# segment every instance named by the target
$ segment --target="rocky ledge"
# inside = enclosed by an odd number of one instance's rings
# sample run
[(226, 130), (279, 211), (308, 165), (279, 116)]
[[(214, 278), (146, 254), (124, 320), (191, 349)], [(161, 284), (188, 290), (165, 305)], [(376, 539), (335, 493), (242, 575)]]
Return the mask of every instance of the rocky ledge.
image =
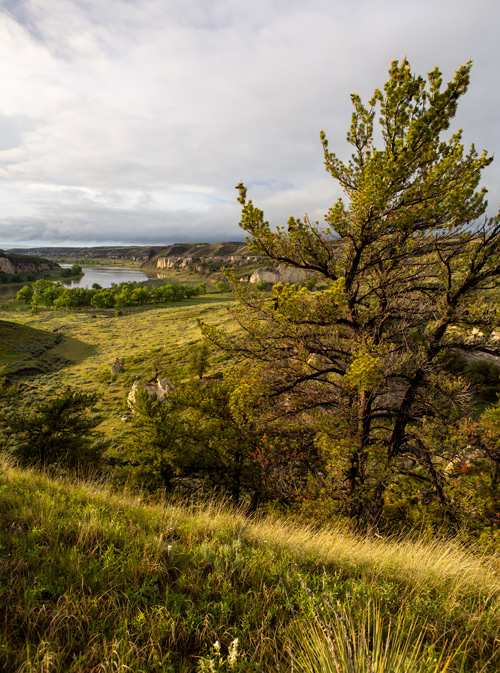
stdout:
[(30, 255), (25, 255), (13, 254), (0, 250), (0, 272), (7, 275), (33, 273), (37, 274), (60, 266), (52, 261)]

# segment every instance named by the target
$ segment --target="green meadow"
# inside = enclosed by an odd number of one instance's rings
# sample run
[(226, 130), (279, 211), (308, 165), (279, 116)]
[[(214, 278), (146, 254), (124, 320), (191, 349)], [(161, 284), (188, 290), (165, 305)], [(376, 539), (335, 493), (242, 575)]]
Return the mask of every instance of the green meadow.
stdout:
[[(42, 390), (70, 385), (86, 391), (98, 391), (101, 397), (101, 407), (106, 417), (101, 428), (115, 436), (121, 429), (120, 419), (126, 411), (127, 395), (135, 379), (154, 380), (158, 373), (166, 375), (174, 368), (185, 364), (188, 348), (202, 339), (196, 318), (201, 318), (208, 323), (227, 324), (231, 322), (227, 306), (233, 301), (230, 295), (213, 295), (203, 296), (172, 304), (127, 308), (117, 317), (115, 309), (88, 309), (71, 311), (42, 309), (35, 315), (18, 305), (11, 305), (3, 312), (0, 322), (0, 364), (5, 365), (7, 376), (29, 385), (36, 380), (37, 387)], [(111, 366), (117, 357), (125, 363), (125, 371), (111, 375)]]

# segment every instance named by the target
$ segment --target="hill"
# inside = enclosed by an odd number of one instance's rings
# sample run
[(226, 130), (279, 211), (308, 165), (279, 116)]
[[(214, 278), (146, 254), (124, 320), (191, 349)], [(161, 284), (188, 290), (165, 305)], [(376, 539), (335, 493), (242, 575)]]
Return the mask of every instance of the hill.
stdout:
[(179, 243), (162, 246), (107, 246), (85, 247), (40, 247), (10, 250), (9, 254), (23, 255), (31, 257), (61, 258), (94, 259), (119, 259), (143, 262), (156, 267), (156, 261), (159, 257), (178, 256), (210, 257), (214, 255), (225, 256), (248, 253), (247, 247), (244, 241), (239, 242), (197, 243)]
[(40, 247), (11, 249), (8, 253), (15, 254), (22, 254), (36, 257), (57, 258), (102, 259), (106, 258), (113, 259), (118, 259), (145, 260), (149, 257), (154, 255), (164, 247), (162, 246), (157, 247), (145, 246), (107, 246), (87, 247), (67, 246), (65, 247)]
[[(201, 333), (196, 321), (199, 316), (207, 321), (227, 324), (230, 320), (227, 309), (229, 295), (214, 294), (193, 298), (184, 302), (127, 307), (119, 317), (113, 309), (101, 309), (66, 311), (41, 310), (37, 315), (27, 311), (6, 310), (0, 323), (0, 367), (7, 365), (6, 373), (10, 379), (37, 386), (40, 391), (72, 385), (89, 392), (98, 390), (103, 400), (103, 431), (118, 442), (127, 431), (127, 425), (119, 421), (126, 411), (125, 400), (135, 379), (150, 380), (154, 375), (154, 365), (165, 375), (172, 363), (182, 363), (188, 349), (200, 339)], [(109, 368), (117, 356), (125, 362), (125, 371), (113, 376)]]
[(27, 376), (56, 369), (56, 361), (50, 361), (47, 357), (48, 352), (61, 341), (61, 335), (9, 321), (0, 320), (0, 364), (6, 367), (6, 375)]
[[(3, 463), (0, 472), (0, 659), (3, 671), (63, 671), (83, 673), (93, 671), (292, 671), (413, 671), (418, 672), (499, 670), (500, 582), (497, 572), (499, 556), (483, 558), (452, 543), (397, 540), (362, 539), (339, 530), (306, 528), (270, 517), (248, 519), (243, 513), (212, 504), (193, 506), (171, 503), (155, 504), (94, 484), (53, 477), (30, 470), (22, 471)], [(376, 668), (366, 661), (369, 652), (383, 661)], [(321, 631), (322, 625), (332, 635), (331, 643)], [(390, 657), (401, 661), (388, 667)]]

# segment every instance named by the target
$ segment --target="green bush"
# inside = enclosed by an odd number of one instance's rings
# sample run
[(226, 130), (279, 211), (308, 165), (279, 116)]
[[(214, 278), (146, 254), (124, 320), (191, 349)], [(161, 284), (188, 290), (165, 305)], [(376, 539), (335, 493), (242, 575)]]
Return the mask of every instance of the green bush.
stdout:
[(99, 464), (105, 446), (96, 428), (102, 418), (94, 411), (99, 398), (97, 394), (78, 391), (68, 387), (62, 390), (55, 390), (42, 396), (32, 393), (20, 400), (10, 399), (10, 405), (0, 413), (0, 425), (7, 438), (7, 448), (21, 465), (59, 465), (72, 468), (94, 466)]

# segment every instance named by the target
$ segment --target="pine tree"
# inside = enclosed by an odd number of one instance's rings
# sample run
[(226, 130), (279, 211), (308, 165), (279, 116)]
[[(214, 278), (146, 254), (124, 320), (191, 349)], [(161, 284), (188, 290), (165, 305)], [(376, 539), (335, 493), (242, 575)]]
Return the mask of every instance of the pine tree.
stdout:
[[(271, 228), (262, 211), (253, 205), (242, 182), (238, 185), (242, 214), (241, 226), (248, 234), (251, 249), (276, 261), (309, 271), (316, 279), (318, 291), (295, 285), (275, 285), (270, 296), (232, 279), (238, 306), (233, 313), (243, 329), (234, 335), (205, 325), (204, 334), (239, 360), (239, 382), (234, 391), (235, 399), (254, 408), (262, 423), (284, 425), (291, 418), (316, 432), (317, 443), (329, 457), (328, 488), (340, 511), (371, 525), (380, 522), (388, 489), (397, 488), (402, 478), (431, 490), (433, 499), (453, 518), (448, 498), (445, 468), (457, 448), (449, 439), (450, 430), (467, 411), (471, 393), (459, 376), (453, 376), (445, 366), (450, 354), (470, 352), (500, 354), (498, 342), (491, 336), (499, 317), (494, 293), (500, 274), (500, 217), (486, 218), (486, 190), (479, 187), (481, 172), (493, 159), (473, 146), (465, 152), (460, 131), (446, 134), (469, 82), (471, 62), (461, 67), (445, 87), (437, 67), (425, 78), (412, 74), (408, 61), (393, 62), (383, 91), (377, 89), (367, 106), (356, 93), (352, 97), (354, 110), (347, 140), (354, 150), (347, 164), (330, 151), (325, 134), (321, 133), (326, 169), (345, 192), (326, 214), (324, 225), (291, 217), (286, 227)], [(380, 121), (381, 147), (376, 147), (375, 120)]]

